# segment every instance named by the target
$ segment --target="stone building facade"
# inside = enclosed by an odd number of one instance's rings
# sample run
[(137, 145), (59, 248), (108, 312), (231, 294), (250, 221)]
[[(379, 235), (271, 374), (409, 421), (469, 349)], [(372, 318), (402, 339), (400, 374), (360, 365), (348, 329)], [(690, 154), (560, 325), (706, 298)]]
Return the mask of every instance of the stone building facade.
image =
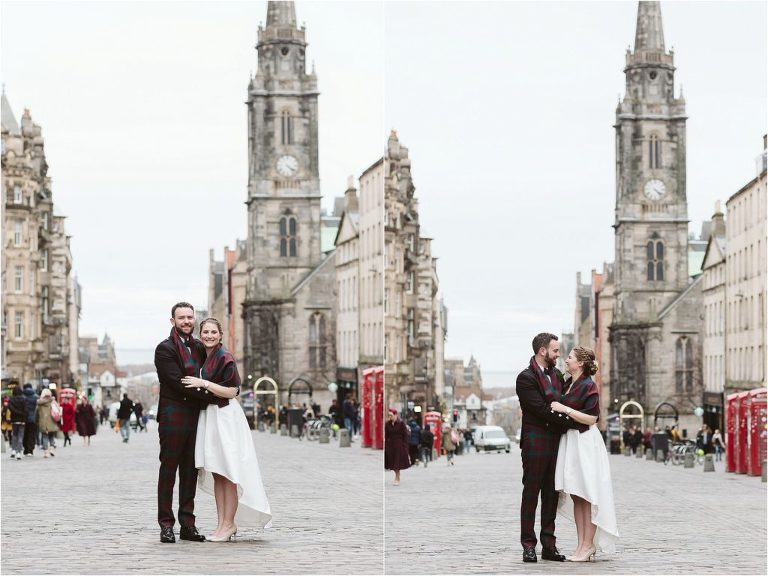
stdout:
[(2, 97), (2, 178), (3, 208), (2, 215), (4, 235), (2, 250), (3, 291), (2, 342), (3, 384), (31, 382), (40, 386), (47, 380), (63, 385), (72, 385), (77, 381), (78, 322), (80, 314), (80, 288), (72, 273), (72, 258), (69, 238), (65, 229), (65, 217), (55, 214), (52, 192), (41, 127), (34, 123), (28, 110), (24, 111), (20, 123), (16, 120), (4, 91)]
[(389, 137), (383, 162), (384, 174), (384, 212), (386, 220), (384, 235), (384, 303), (384, 334), (385, 400), (389, 405), (406, 409), (418, 407), (422, 411), (441, 404), (435, 392), (436, 386), (443, 386), (435, 374), (443, 360), (436, 357), (436, 350), (442, 353), (443, 347), (437, 340), (446, 337), (441, 325), (441, 307), (437, 297), (438, 289), (436, 262), (431, 253), (431, 239), (420, 236), (418, 203), (411, 174), (411, 164), (407, 148), (401, 145), (396, 134), (393, 130)]

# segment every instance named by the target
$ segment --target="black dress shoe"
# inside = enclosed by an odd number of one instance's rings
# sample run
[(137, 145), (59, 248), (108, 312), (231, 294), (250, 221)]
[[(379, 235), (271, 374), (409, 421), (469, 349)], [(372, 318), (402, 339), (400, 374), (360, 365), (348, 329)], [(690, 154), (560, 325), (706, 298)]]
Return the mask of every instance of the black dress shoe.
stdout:
[(198, 542), (204, 542), (206, 537), (199, 533), (195, 525), (190, 527), (180, 527), (180, 539)]
[(559, 553), (558, 549), (554, 546), (550, 547), (544, 547), (542, 550), (542, 554), (541, 556), (543, 560), (557, 561), (562, 562), (566, 560), (566, 557), (562, 554)]
[(165, 543), (175, 543), (176, 541), (173, 529), (172, 527), (163, 527), (161, 530), (160, 542)]
[(523, 560), (525, 562), (537, 562), (536, 550), (535, 547), (524, 547)]

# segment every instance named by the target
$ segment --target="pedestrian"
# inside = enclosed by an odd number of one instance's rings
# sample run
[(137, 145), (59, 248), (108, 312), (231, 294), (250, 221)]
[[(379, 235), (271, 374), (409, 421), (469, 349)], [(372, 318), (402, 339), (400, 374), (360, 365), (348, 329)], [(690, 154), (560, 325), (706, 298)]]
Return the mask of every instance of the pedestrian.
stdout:
[(12, 447), (11, 458), (15, 457), (18, 460), (22, 460), (24, 432), (27, 419), (26, 415), (27, 413), (26, 402), (21, 388), (17, 386), (13, 388), (12, 396), (9, 402), (10, 415), (12, 426)]
[(388, 420), (385, 426), (385, 469), (394, 471), (395, 477), (392, 485), (400, 485), (400, 471), (407, 469), (412, 465), (409, 459), (408, 444), (408, 440), (410, 433), (408, 426), (398, 416), (398, 411), (394, 408), (389, 408), (388, 415)]
[(623, 432), (622, 439), (625, 449), (630, 448), (634, 452), (633, 444), (634, 442), (634, 427), (626, 427)]
[(133, 409), (136, 416), (137, 422), (138, 431), (147, 431), (144, 418), (144, 412), (142, 403), (140, 401), (135, 403)]
[(707, 424), (703, 424), (700, 430), (697, 435), (696, 442), (698, 449), (703, 450), (704, 454), (709, 454), (713, 451), (712, 432)]
[(408, 441), (409, 449), (409, 455), (411, 463), (415, 465), (420, 459), (421, 428), (418, 424), (415, 419), (412, 418), (408, 423), (410, 432)]
[(421, 445), (421, 459), (425, 468), (428, 462), (432, 461), (432, 454), (434, 443), (434, 434), (432, 433), (430, 425), (425, 423), (424, 427), (421, 433), (420, 443)]
[(11, 445), (12, 439), (12, 425), (11, 414), (9, 406), (10, 398), (9, 396), (2, 396), (2, 434), (4, 439)]
[(447, 465), (455, 465), (454, 460), (454, 455), (458, 438), (456, 431), (448, 423), (444, 423), (442, 430), (441, 444), (447, 458)]
[(522, 412), (522, 422), (520, 446), (523, 470), (523, 491), (520, 510), (521, 542), (524, 562), (537, 562), (536, 548), (537, 542), (535, 528), (536, 510), (541, 496), (541, 512), (540, 533), (542, 548), (542, 560), (565, 561), (565, 556), (556, 548), (555, 521), (557, 511), (558, 495), (555, 489), (555, 470), (561, 436), (566, 429), (576, 427), (570, 416), (555, 414), (550, 407), (551, 403), (561, 398), (563, 387), (562, 375), (554, 366), (560, 355), (558, 337), (550, 333), (539, 333), (532, 341), (533, 355), (527, 368), (518, 375), (516, 382), (516, 390)]
[(640, 426), (635, 426), (634, 430), (633, 445), (633, 454), (636, 454), (638, 449), (643, 445), (643, 433)]
[(715, 453), (715, 457), (716, 461), (722, 461), (722, 455), (725, 450), (725, 445), (724, 440), (721, 434), (719, 429), (715, 429), (714, 433), (712, 436), (712, 445), (714, 449)]
[(647, 452), (651, 447), (651, 441), (652, 433), (650, 428), (646, 428), (645, 432), (643, 434), (643, 441), (644, 450)]
[(349, 432), (350, 441), (352, 440), (354, 433), (354, 426), (356, 415), (354, 404), (351, 393), (348, 393), (342, 406), (342, 413), (344, 420), (344, 426)]
[(37, 428), (35, 422), (38, 396), (34, 391), (31, 383), (26, 383), (23, 388), (23, 392), (27, 410), (26, 415), (26, 424), (24, 430), (24, 455), (27, 457), (32, 457), (36, 443), (37, 433)]
[(130, 417), (134, 410), (134, 405), (127, 393), (124, 393), (117, 413), (120, 429), (120, 433), (123, 438), (123, 443), (128, 443), (130, 434)]
[(353, 395), (353, 406), (354, 412), (353, 427), (353, 431), (355, 436), (359, 436), (360, 432), (361, 421), (360, 410), (361, 405), (356, 396), (357, 395)]
[(75, 432), (75, 406), (73, 402), (66, 401), (61, 405), (62, 411), (62, 423), (61, 428), (64, 438), (63, 446), (66, 447), (68, 443), (71, 447), (72, 442), (70, 435)]
[(610, 553), (615, 552), (618, 532), (609, 461), (604, 442), (596, 426), (600, 411), (598, 386), (591, 377), (598, 371), (594, 350), (578, 346), (571, 351), (566, 360), (566, 368), (570, 375), (564, 386), (564, 393), (559, 401), (552, 402), (550, 408), (559, 414), (565, 414), (580, 424), (578, 429), (570, 429), (561, 437), (555, 472), (555, 488), (560, 494), (557, 507), (560, 514), (575, 522), (578, 542), (576, 549), (569, 560), (573, 562), (589, 562), (598, 549)]
[(338, 409), (337, 400), (333, 399), (330, 407), (328, 413), (334, 423), (339, 423), (338, 418)]
[(56, 434), (59, 430), (58, 423), (61, 417), (61, 410), (56, 400), (54, 399), (50, 389), (43, 389), (37, 402), (36, 415), (36, 424), (42, 435), (42, 446), (44, 454), (44, 458), (55, 456), (55, 446), (53, 445)]
[(471, 430), (465, 429), (463, 432), (464, 451), (466, 454), (470, 454), (470, 449), (473, 439)]
[(81, 393), (80, 401), (75, 411), (75, 419), (77, 431), (83, 440), (83, 446), (90, 446), (90, 442), (91, 436), (95, 435), (96, 421), (96, 414), (86, 395)]

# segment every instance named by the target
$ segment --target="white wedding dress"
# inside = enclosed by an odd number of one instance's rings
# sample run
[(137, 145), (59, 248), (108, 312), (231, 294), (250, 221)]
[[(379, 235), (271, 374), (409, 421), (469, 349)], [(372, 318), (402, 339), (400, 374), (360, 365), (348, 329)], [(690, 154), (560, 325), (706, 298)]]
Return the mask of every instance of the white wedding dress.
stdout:
[(596, 425), (592, 425), (584, 434), (572, 428), (561, 437), (555, 473), (555, 489), (559, 491), (558, 512), (569, 520), (574, 521), (573, 502), (570, 495), (575, 495), (591, 502), (591, 522), (597, 526), (594, 543), (598, 550), (608, 553), (616, 552), (616, 541), (619, 536), (616, 518), (609, 461), (604, 441)]
[(235, 399), (229, 399), (229, 405), (222, 408), (215, 405), (210, 405), (200, 412), (195, 447), (195, 465), (198, 470), (198, 487), (208, 494), (214, 495), (213, 472), (222, 475), (237, 485), (238, 499), (238, 506), (235, 517), (235, 524), (239, 527), (250, 527), (267, 528), (271, 526), (272, 518), (271, 510), (263, 485), (251, 431), (240, 403)]

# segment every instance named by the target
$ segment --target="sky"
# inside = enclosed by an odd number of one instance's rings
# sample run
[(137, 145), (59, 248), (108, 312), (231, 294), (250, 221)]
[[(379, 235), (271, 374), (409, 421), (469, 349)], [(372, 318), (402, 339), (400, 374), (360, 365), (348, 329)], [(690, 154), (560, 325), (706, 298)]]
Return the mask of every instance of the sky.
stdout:
[[(344, 191), (348, 174), (358, 175), (382, 155), (391, 128), (410, 152), (424, 235), (433, 238), (442, 296), (449, 311), (446, 355), (467, 359), (473, 353), (485, 371), (517, 370), (528, 361), (532, 336), (541, 331), (573, 331), (576, 276), (613, 259), (614, 135), (615, 106), (624, 88), (624, 51), (634, 42), (637, 2), (297, 2), (297, 21), (307, 23), (308, 62), (315, 61), (319, 84), (320, 176), (325, 208)], [(266, 20), (266, 2), (48, 2), (3, 0), (0, 4), (0, 77), (17, 118), (27, 108), (42, 127), (57, 213), (66, 215), (76, 272), (84, 291), (80, 334), (111, 335), (118, 349), (118, 362), (151, 361), (151, 350), (169, 331), (169, 306), (180, 299), (206, 307), (210, 248), (221, 259), (224, 247), (246, 237), (247, 136), (245, 99), (249, 75), (256, 67), (257, 24)], [(675, 49), (676, 87), (683, 86), (687, 104), (688, 198), (692, 232), (712, 215), (715, 199), (725, 200), (753, 177), (766, 126), (766, 2), (662, 2), (665, 43)]]
[[(637, 2), (393, 2), (385, 4), (386, 83), (385, 119), (388, 126), (397, 128), (401, 143), (409, 148), (423, 235), (432, 238), (441, 294), (448, 309), (447, 357), (476, 357), (484, 371), (520, 371), (532, 356), (531, 339), (542, 330), (559, 334), (573, 331), (577, 271), (587, 280), (589, 272), (614, 259), (613, 214), (615, 199), (615, 108), (625, 85), (624, 68), (626, 48), (634, 44)], [(682, 85), (687, 105), (687, 185), (690, 231), (699, 234), (702, 220), (711, 218), (716, 200), (725, 201), (756, 175), (755, 158), (760, 154), (767, 123), (766, 2), (661, 2), (666, 48), (674, 47), (677, 91)]]
[[(33, 120), (42, 127), (57, 213), (66, 215), (75, 271), (84, 291), (80, 334), (110, 335), (117, 345), (118, 363), (151, 362), (153, 347), (169, 333), (170, 306), (183, 299), (199, 307), (207, 307), (209, 249), (221, 260), (224, 248), (246, 237), (247, 149), (247, 84), (257, 65), (256, 41), (258, 24), (266, 21), (266, 2), (45, 2), (4, 0), (0, 6), (0, 78), (17, 119), (29, 107)], [(297, 23), (307, 23), (307, 62), (315, 61), (319, 88), (320, 179), (324, 207), (331, 208), (333, 196), (343, 196), (349, 174), (357, 176), (383, 154), (387, 133), (383, 125), (383, 23), (381, 2), (298, 2)]]

